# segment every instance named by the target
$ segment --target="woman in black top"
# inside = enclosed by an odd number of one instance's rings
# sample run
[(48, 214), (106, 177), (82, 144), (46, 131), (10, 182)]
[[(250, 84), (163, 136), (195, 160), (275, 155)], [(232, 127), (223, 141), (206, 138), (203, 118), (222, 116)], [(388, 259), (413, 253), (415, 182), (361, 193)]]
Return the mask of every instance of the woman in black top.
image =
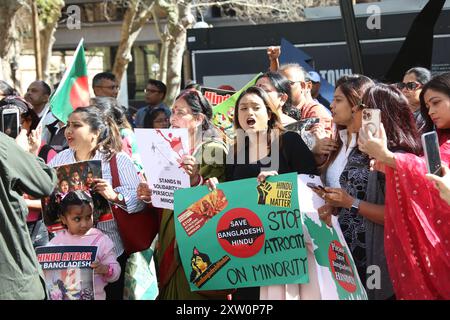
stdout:
[(237, 100), (234, 112), (234, 125), (236, 134), (233, 147), (228, 156), (226, 170), (226, 180), (230, 181), (254, 177), (264, 180), (266, 176), (291, 172), (307, 174), (317, 174), (317, 170), (313, 155), (301, 138), (297, 133), (285, 131), (281, 124), (277, 111), (265, 91), (257, 87), (250, 87), (241, 94)]
[[(257, 177), (260, 182), (264, 181), (267, 176), (292, 172), (296, 172), (300, 174), (317, 174), (314, 156), (298, 134), (294, 132), (285, 131), (282, 126), (277, 112), (266, 92), (260, 88), (253, 86), (242, 92), (237, 101), (234, 112), (234, 120), (235, 134), (234, 145), (229, 152), (226, 168), (226, 181), (231, 181), (248, 178)], [(259, 287), (238, 289), (233, 296), (236, 299), (259, 299)], [(212, 190), (218, 182), (215, 178), (206, 180)]]

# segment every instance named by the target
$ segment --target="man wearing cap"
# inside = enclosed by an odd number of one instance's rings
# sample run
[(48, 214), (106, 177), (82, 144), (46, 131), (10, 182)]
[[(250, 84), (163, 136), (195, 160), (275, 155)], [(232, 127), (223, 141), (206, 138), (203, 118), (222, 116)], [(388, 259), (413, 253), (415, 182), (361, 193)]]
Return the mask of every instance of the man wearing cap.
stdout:
[(310, 80), (312, 84), (311, 91), (311, 95), (314, 100), (315, 101), (321, 104), (327, 108), (328, 109), (330, 109), (330, 102), (323, 97), (320, 93), (321, 81), (320, 75), (317, 72), (313, 71), (309, 71), (308, 74)]

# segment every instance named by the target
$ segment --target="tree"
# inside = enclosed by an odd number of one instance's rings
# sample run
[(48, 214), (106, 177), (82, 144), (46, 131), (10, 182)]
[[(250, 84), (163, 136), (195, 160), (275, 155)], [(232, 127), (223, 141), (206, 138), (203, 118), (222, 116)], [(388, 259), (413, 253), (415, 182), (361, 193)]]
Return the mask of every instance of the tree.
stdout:
[(43, 74), (43, 80), (49, 83), (50, 77), (49, 71), (50, 67), (50, 59), (52, 55), (52, 50), (55, 39), (54, 35), (60, 18), (62, 10), (65, 4), (63, 0), (54, 0), (50, 1), (46, 0), (37, 0), (39, 19), (40, 41), (41, 39), (40, 45), (42, 56), (41, 54), (41, 59)]
[[(123, 74), (126, 70), (128, 64), (131, 60), (131, 49), (144, 24), (152, 17), (155, 24), (162, 46), (160, 57), (160, 74), (159, 79), (167, 84), (168, 90), (165, 101), (170, 106), (180, 89), (181, 81), (181, 69), (186, 42), (187, 29), (192, 26), (195, 20), (191, 10), (203, 10), (214, 5), (235, 11), (236, 18), (250, 21), (254, 23), (284, 21), (299, 21), (303, 19), (305, 6), (330, 5), (337, 5), (338, 0), (282, 0), (278, 1), (268, 0), (226, 0), (220, 1), (198, 0), (130, 0), (128, 1), (118, 1), (122, 6), (125, 2), (127, 8), (122, 25), (121, 38), (113, 68), (113, 72), (118, 79), (122, 79)], [(165, 21), (161, 21), (160, 16), (166, 17)]]
[[(32, 22), (30, 1), (24, 0), (12, 1), (14, 0), (0, 0), (0, 52), (1, 68), (0, 73), (3, 79), (17, 87), (19, 85), (14, 75), (14, 70), (11, 69), (19, 59), (24, 41), (31, 39), (31, 20)], [(64, 6), (64, 0), (54, 0), (50, 1), (44, 0), (37, 0), (39, 19), (39, 27), (41, 39), (40, 45), (42, 54), (41, 60), (43, 68), (45, 81), (49, 81), (49, 60), (51, 57), (53, 44), (55, 40), (54, 37), (58, 21), (61, 15), (61, 11)]]
[(113, 68), (113, 72), (120, 82), (123, 76), (126, 71), (128, 63), (132, 60), (131, 51), (135, 41), (142, 29), (152, 15), (153, 14), (154, 2), (153, 0), (130, 0), (126, 3), (127, 9), (124, 16), (121, 31), (120, 40), (114, 63)]
[(3, 80), (11, 84), (16, 84), (14, 72), (11, 68), (11, 63), (16, 62), (17, 64), (17, 57), (20, 53), (21, 46), (20, 43), (20, 33), (17, 24), (17, 17), (20, 13), (20, 9), (26, 5), (26, 0), (1, 0), (0, 3), (0, 74)]

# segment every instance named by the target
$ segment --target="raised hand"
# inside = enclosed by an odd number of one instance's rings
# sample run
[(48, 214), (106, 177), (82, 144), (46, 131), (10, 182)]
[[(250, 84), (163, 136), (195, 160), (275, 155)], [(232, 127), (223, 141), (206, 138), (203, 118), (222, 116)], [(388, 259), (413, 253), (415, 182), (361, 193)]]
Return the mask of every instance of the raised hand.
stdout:
[(270, 61), (279, 59), (281, 53), (281, 49), (280, 46), (271, 46), (267, 48), (267, 54), (269, 58)]

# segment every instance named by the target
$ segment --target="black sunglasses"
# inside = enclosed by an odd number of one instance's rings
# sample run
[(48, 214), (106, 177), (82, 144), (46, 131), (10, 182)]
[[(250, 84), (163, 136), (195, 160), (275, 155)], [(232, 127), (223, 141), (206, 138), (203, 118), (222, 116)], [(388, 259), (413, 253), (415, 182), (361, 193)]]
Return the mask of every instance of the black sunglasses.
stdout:
[(421, 86), (422, 85), (416, 82), (408, 82), (406, 83), (400, 82), (396, 84), (396, 85), (398, 89), (403, 90), (405, 88), (410, 91), (411, 91), (415, 90)]

